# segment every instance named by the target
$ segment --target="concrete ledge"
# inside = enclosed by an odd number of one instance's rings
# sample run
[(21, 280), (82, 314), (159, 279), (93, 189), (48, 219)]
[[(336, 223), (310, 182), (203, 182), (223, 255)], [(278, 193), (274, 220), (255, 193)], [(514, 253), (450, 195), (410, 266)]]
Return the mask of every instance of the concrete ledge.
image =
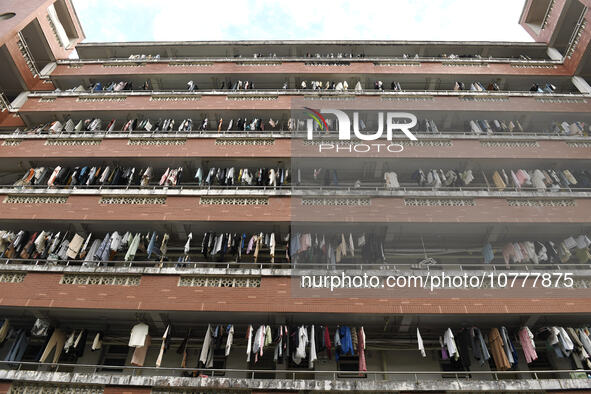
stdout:
[(518, 392), (529, 391), (560, 390), (572, 390), (591, 389), (591, 379), (552, 379), (494, 380), (446, 379), (413, 381), (409, 380), (401, 380), (379, 381), (354, 379), (348, 380), (257, 379), (237, 378), (201, 378), (158, 376), (142, 376), (49, 372), (5, 370), (0, 370), (0, 380), (15, 381), (43, 382), (73, 384), (89, 384), (105, 386), (125, 386), (171, 388), (235, 389), (268, 390), (342, 391), (358, 392), (409, 391), (438, 391), (447, 390), (465, 392), (488, 391)]

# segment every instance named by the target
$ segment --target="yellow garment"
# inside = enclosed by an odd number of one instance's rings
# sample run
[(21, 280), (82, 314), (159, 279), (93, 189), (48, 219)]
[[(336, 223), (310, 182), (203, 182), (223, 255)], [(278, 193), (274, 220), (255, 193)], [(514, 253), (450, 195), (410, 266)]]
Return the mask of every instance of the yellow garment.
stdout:
[(503, 190), (506, 188), (506, 185), (502, 178), (498, 172), (499, 171), (495, 171), (492, 178), (493, 181), (498, 190), (502, 191)]

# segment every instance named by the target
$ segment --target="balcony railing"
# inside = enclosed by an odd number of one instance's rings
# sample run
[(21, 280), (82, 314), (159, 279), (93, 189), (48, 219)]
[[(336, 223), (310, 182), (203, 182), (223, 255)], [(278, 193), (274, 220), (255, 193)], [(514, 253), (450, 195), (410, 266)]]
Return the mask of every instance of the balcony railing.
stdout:
[[(250, 131), (234, 130), (225, 131), (209, 130), (180, 131), (176, 130), (166, 131), (151, 131), (139, 130), (123, 131), (119, 130), (107, 131), (103, 130), (71, 132), (63, 131), (57, 133), (37, 128), (18, 129), (11, 131), (0, 131), (0, 139), (84, 139), (133, 138), (140, 139), (144, 138), (159, 139), (212, 138), (272, 138), (276, 139), (289, 138), (306, 139), (307, 131), (289, 131), (284, 126), (279, 130)], [(416, 136), (420, 136), (419, 140), (432, 141), (454, 139), (461, 139), (491, 141), (500, 141), (517, 140), (534, 141), (539, 139), (548, 140), (567, 140), (573, 142), (580, 141), (589, 142), (591, 136), (567, 135), (555, 132), (534, 131), (526, 132), (501, 132), (493, 134), (477, 134), (467, 131), (459, 131), (447, 130), (436, 133), (421, 131), (412, 131)], [(331, 138), (337, 139), (339, 135), (335, 132), (331, 132), (327, 135), (319, 136), (318, 142), (331, 142)]]
[(12, 109), (11, 103), (3, 92), (0, 92), (0, 112), (9, 111)]
[[(496, 382), (507, 385), (514, 381), (519, 382), (520, 390), (529, 389), (562, 389), (566, 387), (579, 389), (591, 387), (591, 381), (586, 371), (565, 369), (520, 371), (476, 371), (456, 372), (412, 370), (408, 371), (392, 370), (360, 372), (356, 371), (316, 370), (304, 369), (300, 370), (206, 369), (185, 368), (118, 366), (83, 364), (56, 364), (29, 362), (11, 362), (1, 361), (0, 366), (0, 378), (11, 380), (43, 381), (51, 379), (52, 383), (71, 383), (71, 374), (92, 377), (88, 380), (75, 380), (90, 384), (104, 384), (109, 381), (108, 376), (118, 377), (113, 384), (154, 385), (159, 381), (158, 377), (191, 377), (199, 379), (199, 386), (203, 387), (219, 385), (219, 379), (226, 381), (225, 388), (249, 388), (246, 386), (262, 378), (257, 377), (265, 374), (267, 382), (272, 386), (273, 381), (267, 378), (271, 375), (285, 383), (283, 389), (298, 386), (299, 390), (306, 382), (330, 381), (337, 386), (339, 381), (354, 379), (357, 389), (364, 389), (365, 384), (384, 382), (394, 385), (398, 382), (406, 385), (410, 382), (418, 387), (429, 382), (437, 382), (444, 387), (449, 384), (454, 385), (456, 390), (463, 385), (473, 382), (479, 385)], [(134, 376), (133, 380), (120, 380), (125, 376)], [(191, 383), (180, 380), (175, 383), (182, 387), (183, 383)], [(531, 386), (526, 387), (528, 382)]]
[(184, 96), (199, 96), (203, 95), (210, 96), (305, 96), (323, 97), (327, 96), (337, 98), (351, 98), (367, 96), (377, 96), (385, 98), (392, 97), (412, 97), (416, 98), (437, 96), (466, 98), (477, 97), (505, 98), (510, 97), (559, 98), (591, 98), (591, 94), (579, 92), (555, 92), (551, 93), (524, 91), (484, 91), (462, 90), (419, 90), (385, 91), (370, 89), (366, 89), (359, 91), (352, 89), (339, 91), (333, 89), (329, 90), (319, 89), (270, 89), (250, 89), (232, 90), (206, 89), (189, 91), (185, 90), (165, 89), (155, 90), (136, 90), (102, 91), (93, 92), (88, 90), (80, 91), (36, 91), (30, 94), (28, 98), (38, 98), (79, 97), (84, 98), (93, 97), (150, 96), (154, 97), (175, 95)]
[(487, 57), (474, 57), (462, 58), (411, 56), (405, 58), (396, 56), (388, 57), (368, 57), (358, 58), (336, 57), (332, 58), (324, 57), (272, 57), (268, 56), (258, 57), (178, 57), (172, 58), (168, 57), (152, 58), (110, 58), (88, 59), (78, 59), (58, 60), (57, 63), (61, 65), (106, 64), (119, 64), (174, 63), (202, 63), (206, 62), (219, 63), (252, 63), (253, 65), (269, 63), (290, 63), (294, 62), (315, 63), (326, 63), (326, 65), (349, 63), (398, 63), (402, 64), (406, 63), (410, 64), (419, 62), (422, 63), (453, 63), (461, 64), (484, 63), (492, 63), (518, 65), (559, 65), (563, 63), (561, 60), (541, 59), (523, 59), (496, 57), (495, 58)]
[[(241, 275), (247, 274), (266, 276), (291, 276), (294, 271), (301, 272), (352, 272), (377, 273), (381, 275), (388, 275), (392, 273), (438, 273), (445, 272), (446, 274), (463, 273), (477, 274), (481, 273), (518, 271), (532, 273), (572, 272), (575, 277), (591, 277), (591, 265), (584, 263), (563, 263), (559, 264), (543, 263), (538, 264), (530, 263), (501, 264), (495, 263), (486, 264), (476, 257), (468, 257), (465, 262), (458, 259), (458, 263), (439, 263), (429, 259), (417, 263), (416, 259), (408, 258), (414, 262), (401, 262), (399, 258), (395, 258), (386, 248), (386, 263), (349, 263), (341, 262), (334, 265), (326, 263), (291, 263), (277, 257), (275, 264), (268, 261), (259, 262), (247, 261), (210, 261), (198, 260), (185, 262), (150, 260), (86, 262), (82, 260), (60, 260), (5, 258), (0, 258), (0, 271), (33, 271), (91, 273), (124, 273), (169, 274), (174, 275), (200, 273), (232, 274)], [(252, 256), (244, 255), (245, 260)], [(280, 255), (279, 248), (275, 256)], [(196, 249), (200, 250), (200, 244)]]
[(377, 183), (368, 183), (358, 187), (350, 186), (352, 182), (337, 186), (325, 186), (312, 184), (271, 186), (243, 185), (224, 186), (220, 185), (201, 185), (186, 183), (175, 186), (167, 186), (153, 185), (145, 186), (123, 185), (91, 185), (59, 186), (49, 187), (45, 185), (30, 185), (24, 186), (0, 185), (0, 194), (37, 195), (147, 195), (155, 196), (160, 195), (172, 196), (234, 195), (310, 196), (315, 195), (333, 195), (395, 197), (428, 196), (497, 197), (501, 198), (516, 197), (568, 197), (586, 198), (591, 197), (591, 188), (562, 187), (557, 190), (540, 190), (534, 187), (524, 187), (520, 188), (508, 186), (503, 190), (487, 185), (435, 188), (427, 186), (402, 185), (397, 188), (389, 188)]

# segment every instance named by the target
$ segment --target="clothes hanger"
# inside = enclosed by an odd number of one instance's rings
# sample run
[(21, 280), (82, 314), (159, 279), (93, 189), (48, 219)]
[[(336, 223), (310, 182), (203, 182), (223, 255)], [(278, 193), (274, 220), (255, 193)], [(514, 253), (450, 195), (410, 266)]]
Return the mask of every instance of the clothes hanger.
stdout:
[(428, 256), (426, 251), (424, 243), (423, 236), (421, 236), (421, 240), (424, 254), (424, 259), (419, 262), (418, 265), (420, 267), (428, 266), (432, 265), (437, 264), (437, 261), (434, 259)]

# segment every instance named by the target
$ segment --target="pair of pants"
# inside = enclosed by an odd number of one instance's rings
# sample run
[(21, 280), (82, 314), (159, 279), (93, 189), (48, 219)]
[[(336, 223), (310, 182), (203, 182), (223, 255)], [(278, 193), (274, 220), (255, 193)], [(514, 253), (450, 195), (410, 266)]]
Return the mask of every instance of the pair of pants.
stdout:
[(147, 352), (151, 343), (151, 337), (148, 335), (146, 335), (144, 343), (144, 346), (138, 347), (136, 347), (132, 357), (131, 364), (135, 366), (143, 366), (146, 358)]
[(16, 338), (9, 351), (6, 357), (5, 356), (5, 361), (21, 361), (25, 351), (29, 343), (29, 338), (23, 330), (18, 330)]
[(48, 342), (43, 353), (40, 358), (39, 362), (45, 362), (52, 350), (55, 349), (53, 360), (53, 364), (58, 362), (65, 344), (66, 336), (64, 332), (59, 329), (55, 329)]

